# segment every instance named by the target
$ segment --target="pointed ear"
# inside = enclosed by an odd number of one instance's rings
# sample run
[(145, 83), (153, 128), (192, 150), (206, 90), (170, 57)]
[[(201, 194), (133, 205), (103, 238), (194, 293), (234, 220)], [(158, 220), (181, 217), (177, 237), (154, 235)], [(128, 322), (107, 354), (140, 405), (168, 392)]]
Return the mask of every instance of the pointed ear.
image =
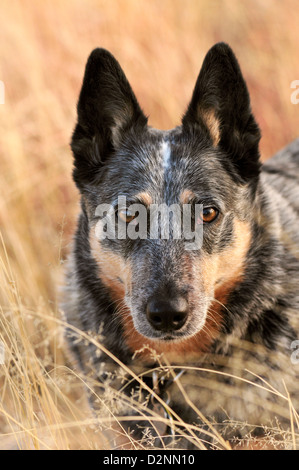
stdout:
[(228, 156), (228, 163), (235, 168), (239, 177), (246, 182), (258, 176), (260, 167), (259, 158), (259, 148), (260, 132), (251, 110), (249, 94), (238, 63), (236, 58), (230, 47), (224, 43), (218, 43), (210, 49), (205, 58), (197, 80), (191, 101), (183, 120), (183, 127), (196, 129), (200, 128), (209, 138), (213, 146), (222, 149)]
[(144, 127), (147, 123), (147, 119), (142, 112), (135, 96), (118, 62), (109, 52), (103, 49), (95, 49), (91, 54), (87, 62), (83, 83), (77, 107), (78, 121), (73, 134), (71, 145), (74, 155), (75, 161), (74, 178), (79, 187), (83, 182), (91, 182), (97, 171), (111, 154), (116, 150), (127, 131), (134, 127)]

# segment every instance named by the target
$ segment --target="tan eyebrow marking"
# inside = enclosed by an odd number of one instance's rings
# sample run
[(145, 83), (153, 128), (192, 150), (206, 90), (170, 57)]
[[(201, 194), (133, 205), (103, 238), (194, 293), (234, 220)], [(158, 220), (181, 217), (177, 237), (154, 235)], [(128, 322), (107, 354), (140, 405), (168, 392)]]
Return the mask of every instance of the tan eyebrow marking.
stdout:
[(148, 193), (144, 191), (137, 194), (136, 197), (141, 201), (147, 206), (149, 206), (153, 203), (152, 198), (149, 193)]
[(187, 189), (185, 189), (180, 195), (180, 200), (181, 204), (188, 204), (195, 196), (195, 195), (191, 190)]

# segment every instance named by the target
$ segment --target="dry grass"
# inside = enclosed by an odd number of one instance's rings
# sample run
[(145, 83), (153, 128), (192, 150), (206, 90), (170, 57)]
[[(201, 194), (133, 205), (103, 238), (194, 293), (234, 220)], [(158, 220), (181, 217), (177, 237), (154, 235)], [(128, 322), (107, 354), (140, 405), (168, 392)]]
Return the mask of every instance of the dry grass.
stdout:
[[(71, 157), (68, 144), (75, 120), (75, 105), (79, 91), (86, 59), (91, 50), (97, 46), (105, 47), (115, 54), (124, 68), (142, 106), (150, 116), (150, 122), (154, 127), (169, 128), (177, 124), (188, 102), (204, 55), (210, 46), (221, 39), (228, 42), (236, 52), (251, 91), (253, 108), (263, 133), (262, 154), (266, 158), (297, 136), (296, 106), (290, 102), (290, 83), (297, 78), (298, 14), (296, 0), (277, 1), (201, 0), (140, 0), (34, 1), (2, 0), (0, 7), (1, 27), (0, 62), (0, 79), (5, 83), (5, 104), (0, 106), (0, 192), (0, 339), (6, 343), (7, 355), (5, 365), (0, 368), (0, 448), (7, 448), (12, 444), (21, 448), (104, 448), (108, 444), (94, 427), (82, 390), (81, 380), (68, 367), (59, 333), (60, 324), (56, 293), (61, 275), (61, 267), (75, 223), (79, 198), (71, 179)], [(293, 433), (285, 438), (288, 445), (294, 446), (296, 421), (291, 420)]]

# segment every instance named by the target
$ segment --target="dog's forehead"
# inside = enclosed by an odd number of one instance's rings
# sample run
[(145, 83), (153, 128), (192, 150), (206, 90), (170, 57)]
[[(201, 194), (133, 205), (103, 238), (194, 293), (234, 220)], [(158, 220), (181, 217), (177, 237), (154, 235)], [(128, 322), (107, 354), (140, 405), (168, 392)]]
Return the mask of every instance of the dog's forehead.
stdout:
[(189, 191), (205, 198), (208, 195), (221, 195), (225, 181), (225, 174), (218, 155), (209, 142), (199, 135), (191, 136), (186, 133), (180, 127), (170, 130), (159, 130), (149, 127), (139, 134), (133, 133), (128, 135), (126, 140), (115, 155), (110, 160), (105, 180), (105, 193), (108, 199), (114, 199), (121, 194), (133, 197), (140, 194), (147, 195), (146, 199), (157, 203), (164, 202), (168, 203), (187, 202), (187, 195)]
[(164, 171), (164, 176), (177, 170), (181, 171), (183, 169), (188, 173), (189, 168), (193, 172), (196, 168), (208, 171), (221, 168), (218, 157), (218, 153), (205, 136), (199, 133), (193, 134), (186, 133), (180, 126), (170, 130), (162, 131), (150, 128), (145, 132), (141, 141), (142, 156), (145, 160), (151, 160), (154, 164), (156, 168), (160, 168)]

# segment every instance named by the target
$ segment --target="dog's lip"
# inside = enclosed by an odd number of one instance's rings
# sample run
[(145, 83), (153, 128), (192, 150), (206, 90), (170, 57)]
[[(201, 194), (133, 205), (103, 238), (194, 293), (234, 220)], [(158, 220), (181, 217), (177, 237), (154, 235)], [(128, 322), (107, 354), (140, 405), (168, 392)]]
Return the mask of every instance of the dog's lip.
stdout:
[(164, 342), (167, 343), (180, 341), (188, 337), (187, 335), (181, 334), (177, 334), (165, 333), (164, 335), (151, 337), (148, 339), (159, 342), (164, 343)]
[(168, 335), (166, 336), (165, 336), (159, 339), (167, 342), (169, 341), (172, 341), (178, 338), (176, 336)]

